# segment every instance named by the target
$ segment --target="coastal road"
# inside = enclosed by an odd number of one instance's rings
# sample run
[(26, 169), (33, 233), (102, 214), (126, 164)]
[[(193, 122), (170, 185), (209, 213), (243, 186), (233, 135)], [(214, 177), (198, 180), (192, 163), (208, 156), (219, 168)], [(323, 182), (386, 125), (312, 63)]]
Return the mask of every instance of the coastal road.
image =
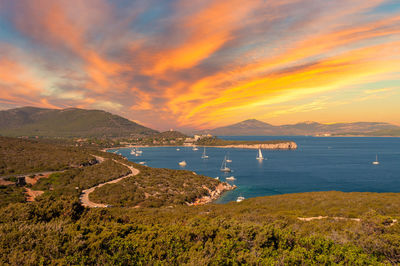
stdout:
[(130, 169), (131, 173), (125, 176), (106, 182), (93, 187), (82, 191), (82, 193), (80, 197), (81, 204), (85, 207), (93, 208), (100, 207), (107, 207), (107, 204), (95, 203), (91, 201), (90, 202), (89, 196), (94, 190), (107, 184), (111, 184), (116, 183), (126, 178), (139, 174), (140, 172), (139, 170), (121, 162), (114, 160), (115, 162), (125, 166)]

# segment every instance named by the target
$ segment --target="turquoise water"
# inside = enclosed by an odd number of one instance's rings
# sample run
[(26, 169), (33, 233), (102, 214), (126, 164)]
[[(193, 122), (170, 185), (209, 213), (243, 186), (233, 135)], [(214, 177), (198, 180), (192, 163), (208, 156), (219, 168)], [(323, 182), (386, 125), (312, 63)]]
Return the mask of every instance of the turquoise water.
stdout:
[[(264, 150), (263, 154), (267, 159), (260, 162), (256, 159), (257, 151), (248, 149), (237, 149), (207, 148), (208, 159), (201, 159), (203, 148), (199, 147), (197, 152), (188, 147), (179, 147), (181, 151), (177, 151), (175, 147), (154, 147), (142, 148), (143, 152), (142, 156), (136, 157), (129, 154), (130, 149), (120, 149), (119, 152), (130, 160), (136, 162), (145, 161), (147, 166), (176, 169), (186, 169), (212, 177), (219, 177), (223, 182), (227, 176), (234, 176), (237, 180), (230, 182), (238, 186), (236, 190), (225, 193), (217, 202), (224, 203), (235, 200), (239, 195), (247, 198), (270, 195), (316, 191), (329, 191), (333, 190), (348, 192), (354, 191), (361, 192), (400, 192), (400, 138), (342, 138), (326, 137), (322, 138), (314, 137), (222, 137), (226, 139), (245, 140), (256, 140), (289, 139), (295, 141), (300, 147), (296, 150), (287, 151), (271, 150)], [(226, 174), (219, 171), (223, 158), (228, 153), (233, 162), (228, 165), (234, 171)], [(377, 153), (381, 165), (371, 165)], [(187, 161), (187, 166), (183, 168), (179, 166), (178, 162), (183, 160)]]

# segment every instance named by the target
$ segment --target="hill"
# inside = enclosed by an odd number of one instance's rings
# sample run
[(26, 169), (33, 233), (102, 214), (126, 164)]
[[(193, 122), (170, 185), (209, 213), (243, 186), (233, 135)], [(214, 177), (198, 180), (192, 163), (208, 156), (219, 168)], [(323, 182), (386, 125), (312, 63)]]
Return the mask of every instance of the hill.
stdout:
[(117, 115), (112, 114), (101, 110), (88, 110), (75, 108), (61, 109), (47, 109), (31, 107), (25, 107), (0, 111), (0, 135), (7, 136), (29, 136), (52, 137), (125, 137), (133, 135), (150, 135), (158, 132), (154, 130), (143, 126)]
[(73, 166), (85, 165), (92, 164), (95, 158), (86, 151), (78, 148), (39, 142), (35, 140), (29, 140), (4, 137), (0, 137), (0, 177), (6, 175), (18, 175), (18, 174), (48, 171), (63, 170), (67, 169)]
[(178, 131), (171, 130), (169, 131), (162, 132), (153, 136), (155, 137), (153, 138), (158, 139), (174, 139), (183, 138), (183, 139), (188, 137), (188, 136)]
[(254, 119), (250, 119), (234, 124), (209, 130), (202, 131), (201, 133), (209, 133), (213, 135), (224, 136), (239, 136), (254, 135), (267, 136), (290, 135), (373, 135), (377, 136), (392, 135), (399, 135), (400, 127), (389, 123), (371, 122), (339, 123), (329, 124), (325, 124), (314, 122), (304, 122), (295, 124), (276, 126)]

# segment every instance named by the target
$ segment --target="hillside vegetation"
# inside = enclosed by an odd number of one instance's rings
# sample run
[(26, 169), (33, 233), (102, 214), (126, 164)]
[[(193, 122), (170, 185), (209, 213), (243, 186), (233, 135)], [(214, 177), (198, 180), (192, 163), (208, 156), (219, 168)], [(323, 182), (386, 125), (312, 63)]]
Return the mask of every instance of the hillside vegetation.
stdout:
[[(318, 192), (257, 198), (224, 205), (209, 205), (193, 207), (155, 208), (129, 208), (83, 209), (75, 199), (68, 197), (43, 196), (39, 201), (29, 204), (14, 204), (1, 209), (0, 224), (0, 259), (3, 263), (33, 265), (43, 261), (59, 264), (153, 264), (244, 264), (333, 264), (368, 265), (400, 263), (400, 227), (398, 223), (392, 223), (392, 218), (399, 218), (397, 211), (400, 207), (400, 197), (396, 194)], [(298, 220), (298, 215), (312, 216), (317, 212), (331, 217), (339, 214), (359, 217), (362, 221), (324, 219), (307, 222)], [(390, 202), (390, 208), (384, 207)]]
[(29, 107), (23, 107), (4, 111), (0, 111), (0, 135), (9, 136), (32, 136), (55, 137), (121, 137), (135, 135), (146, 135), (158, 133), (157, 131), (143, 126), (122, 117), (104, 111), (96, 110), (87, 110), (74, 108), (64, 109), (48, 109)]
[(135, 206), (146, 207), (157, 207), (175, 205), (180, 205), (193, 202), (198, 198), (209, 195), (208, 189), (214, 190), (220, 182), (212, 178), (195, 174), (189, 171), (152, 168), (136, 165), (135, 167), (140, 170), (140, 174), (115, 184), (109, 184), (97, 189), (89, 196), (93, 202), (110, 204), (114, 206), (135, 207)]
[[(162, 264), (175, 265), (236, 265), (240, 264), (283, 265), (341, 264), (358, 265), (400, 264), (400, 195), (396, 193), (359, 193), (321, 192), (281, 195), (248, 199), (240, 203), (210, 204), (199, 206), (187, 206), (182, 202), (204, 194), (203, 186), (217, 185), (219, 181), (185, 171), (151, 168), (134, 164), (117, 155), (93, 150), (89, 153), (106, 158), (103, 162), (63, 171), (52, 175), (47, 179), (41, 179), (31, 188), (46, 192), (28, 204), (21, 198), (23, 188), (12, 186), (0, 186), (0, 265), (72, 264), (77, 265), (158, 265)], [(126, 174), (130, 170), (119, 162), (136, 166), (142, 173), (113, 185), (106, 185), (94, 192), (96, 200), (113, 201), (115, 208), (85, 208), (80, 204), (79, 197), (81, 190)], [(67, 147), (53, 145), (50, 150), (38, 149), (38, 154)], [(29, 145), (44, 147), (42, 143), (19, 140), (14, 140)], [(81, 153), (74, 151), (65, 155), (71, 158), (87, 153), (82, 149)], [(16, 152), (17, 158), (22, 162), (32, 159)], [(325, 216), (308, 222), (298, 218)]]
[(0, 176), (9, 175), (26, 174), (36, 172), (61, 170), (82, 165), (91, 164), (95, 162), (95, 158), (85, 151), (77, 148), (46, 143), (36, 141), (4, 137), (0, 137)]
[(74, 195), (82, 190), (95, 186), (101, 183), (121, 177), (130, 173), (130, 170), (126, 167), (109, 159), (101, 163), (92, 166), (81, 168), (72, 169), (67, 171), (52, 174), (48, 179), (40, 179), (37, 184), (32, 187), (32, 189), (45, 191), (52, 194), (56, 194), (57, 196), (66, 195)]

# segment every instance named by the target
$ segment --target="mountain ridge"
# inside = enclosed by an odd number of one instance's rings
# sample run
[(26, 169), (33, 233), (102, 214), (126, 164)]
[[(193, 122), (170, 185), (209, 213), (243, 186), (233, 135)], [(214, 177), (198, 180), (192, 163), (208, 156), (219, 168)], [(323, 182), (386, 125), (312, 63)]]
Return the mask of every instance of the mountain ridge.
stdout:
[(367, 135), (376, 136), (388, 132), (388, 134), (396, 135), (400, 131), (400, 127), (389, 123), (381, 122), (361, 122), (325, 124), (313, 121), (307, 121), (291, 124), (275, 126), (265, 122), (255, 119), (248, 119), (243, 121), (226, 126), (216, 128), (209, 130), (204, 130), (197, 132), (198, 134), (209, 133), (213, 135), (228, 136), (264, 135), (266, 136), (289, 135), (316, 135), (320, 136), (341, 135)]

